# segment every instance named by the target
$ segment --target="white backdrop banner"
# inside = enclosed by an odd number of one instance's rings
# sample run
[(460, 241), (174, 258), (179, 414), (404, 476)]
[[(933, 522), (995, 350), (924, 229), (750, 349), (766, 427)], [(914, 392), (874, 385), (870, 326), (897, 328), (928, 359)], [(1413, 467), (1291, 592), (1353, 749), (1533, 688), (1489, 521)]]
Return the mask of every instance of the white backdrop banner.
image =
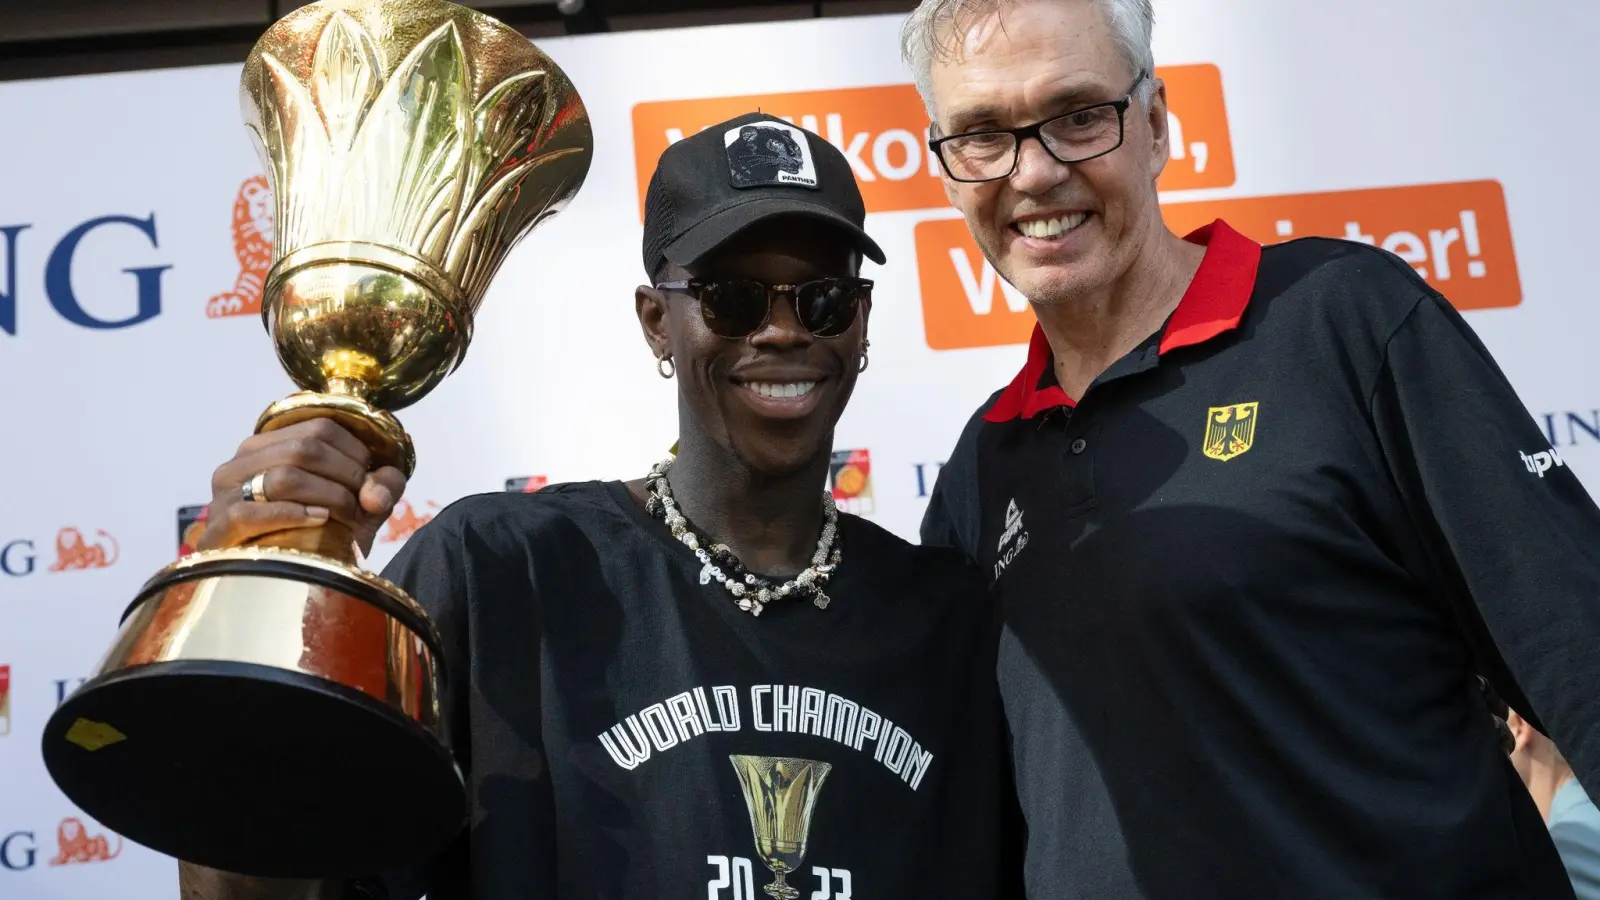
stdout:
[[(123, 840), (69, 805), (45, 774), (38, 745), (44, 720), (106, 651), (122, 611), (144, 579), (177, 556), (183, 531), (210, 496), (209, 473), (235, 450), (265, 406), (294, 389), (277, 365), (257, 313), (273, 228), (261, 169), (240, 120), (237, 65), (0, 84), (0, 420), (0, 898), (11, 900), (166, 900), (176, 895), (174, 862)], [(570, 209), (519, 246), (489, 291), (465, 365), (403, 418), (421, 458), (405, 505), (381, 535), (369, 566), (380, 568), (405, 538), (447, 503), (474, 492), (533, 489), (546, 482), (641, 476), (675, 439), (675, 384), (658, 378), (634, 316), (643, 189), (657, 154), (674, 139), (756, 107), (818, 131), (848, 154), (869, 204), (869, 229), (887, 252), (872, 317), (873, 363), (838, 431), (833, 485), (842, 505), (912, 539), (938, 468), (973, 408), (1019, 368), (1032, 319), (1025, 302), (988, 269), (945, 199), (924, 141), (927, 122), (897, 53), (898, 16), (571, 37), (540, 42), (576, 82), (593, 120), (597, 156), (585, 187)], [(1376, 243), (1400, 255), (1465, 310), (1567, 462), (1594, 488), (1600, 478), (1600, 387), (1592, 375), (1597, 313), (1587, 270), (1588, 209), (1600, 207), (1600, 182), (1581, 175), (1580, 150), (1600, 145), (1600, 123), (1572, 112), (1570, 86), (1585, 83), (1600, 7), (1580, 0), (1541, 4), (1538, 17), (1491, 0), (1349, 0), (1335, 5), (1254, 0), (1158, 0), (1156, 55), (1173, 110), (1174, 150), (1161, 186), (1169, 221), (1180, 233), (1221, 215), (1262, 242), (1323, 234)]]

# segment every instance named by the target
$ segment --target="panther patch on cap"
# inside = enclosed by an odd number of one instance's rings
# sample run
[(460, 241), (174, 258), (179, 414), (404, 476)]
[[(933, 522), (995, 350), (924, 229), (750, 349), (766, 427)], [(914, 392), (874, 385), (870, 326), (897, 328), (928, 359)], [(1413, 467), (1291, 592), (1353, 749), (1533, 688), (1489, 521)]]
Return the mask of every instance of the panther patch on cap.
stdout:
[(819, 184), (816, 170), (806, 136), (799, 128), (780, 122), (762, 121), (742, 125), (727, 131), (724, 136), (731, 176), (731, 184), (736, 188), (772, 186), (791, 186), (817, 189)]

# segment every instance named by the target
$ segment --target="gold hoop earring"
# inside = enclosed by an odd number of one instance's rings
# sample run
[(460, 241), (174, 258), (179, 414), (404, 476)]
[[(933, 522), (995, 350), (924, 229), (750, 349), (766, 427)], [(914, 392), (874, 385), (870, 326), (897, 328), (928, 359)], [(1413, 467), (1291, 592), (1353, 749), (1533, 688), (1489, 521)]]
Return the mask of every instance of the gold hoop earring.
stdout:
[(656, 367), (659, 375), (664, 379), (670, 379), (674, 377), (675, 373), (675, 364), (670, 355), (666, 355), (659, 358)]

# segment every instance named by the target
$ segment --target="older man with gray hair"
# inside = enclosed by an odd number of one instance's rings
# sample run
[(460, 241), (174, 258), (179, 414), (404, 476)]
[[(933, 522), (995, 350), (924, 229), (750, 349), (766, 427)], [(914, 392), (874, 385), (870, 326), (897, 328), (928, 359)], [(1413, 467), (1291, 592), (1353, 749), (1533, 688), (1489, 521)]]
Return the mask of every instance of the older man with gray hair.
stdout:
[(923, 525), (924, 542), (959, 545), (990, 573), (1008, 620), (999, 668), (1028, 833), (1027, 881), (1031, 899), (1571, 898), (1572, 890), (1537, 810), (1505, 758), (1479, 696), (1477, 674), (1560, 746), (1583, 784), (1600, 785), (1600, 511), (1526, 411), (1490, 355), (1448, 301), (1393, 254), (1356, 242), (1310, 238), (1264, 248), (1220, 221), (1182, 237), (1165, 226), (1155, 185), (1169, 156), (1166, 91), (1152, 64), (1150, 0), (925, 0), (905, 24), (905, 50), (930, 113), (947, 191), (991, 264), (1030, 301), (1039, 320), (1022, 371), (974, 415), (938, 480)]

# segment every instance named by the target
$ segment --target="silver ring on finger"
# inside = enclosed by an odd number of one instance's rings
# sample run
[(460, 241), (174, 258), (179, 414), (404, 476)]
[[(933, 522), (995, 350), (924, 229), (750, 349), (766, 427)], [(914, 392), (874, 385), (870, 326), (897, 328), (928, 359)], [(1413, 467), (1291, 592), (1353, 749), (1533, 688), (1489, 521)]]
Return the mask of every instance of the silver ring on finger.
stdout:
[(268, 501), (265, 489), (266, 472), (262, 471), (243, 483), (241, 487), (241, 494), (244, 501), (249, 502), (264, 503)]

